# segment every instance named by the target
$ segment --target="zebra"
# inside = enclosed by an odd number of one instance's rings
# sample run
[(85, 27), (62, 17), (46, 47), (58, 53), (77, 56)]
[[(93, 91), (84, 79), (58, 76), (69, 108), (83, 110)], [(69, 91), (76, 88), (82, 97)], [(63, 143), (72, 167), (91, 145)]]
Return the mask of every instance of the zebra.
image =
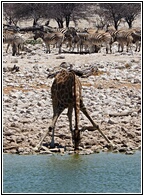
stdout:
[(77, 47), (77, 52), (80, 53), (84, 52), (84, 49), (86, 53), (88, 47), (87, 42), (87, 40), (86, 42), (89, 33), (91, 33), (95, 32), (95, 29), (89, 28), (77, 28), (76, 27), (75, 32), (73, 35), (73, 41), (72, 39), (73, 44), (72, 51)]
[[(129, 48), (131, 49), (133, 38), (131, 35), (132, 31), (130, 30), (118, 30), (120, 31), (116, 31), (114, 34), (114, 41), (117, 41), (118, 43), (118, 52), (122, 52), (123, 52), (124, 46), (125, 44), (127, 48), (126, 50), (128, 53)], [(120, 50), (121, 47), (121, 51)]]
[(136, 49), (134, 50), (139, 52), (140, 51), (141, 43), (141, 34), (142, 33), (138, 32), (134, 31), (136, 32), (132, 32), (131, 36), (133, 37), (133, 41), (132, 42), (136, 44)]
[[(78, 51), (80, 47), (80, 53), (85, 47), (85, 52), (88, 51), (91, 53), (92, 51), (94, 52), (98, 52), (103, 44), (106, 45), (106, 53), (108, 53), (108, 48), (112, 53), (111, 48), (111, 46), (113, 42), (113, 39), (111, 35), (107, 33), (103, 30), (98, 30), (95, 28), (85, 28), (83, 29), (77, 29), (77, 34), (76, 38), (77, 42), (75, 45), (77, 44), (78, 49)], [(79, 40), (78, 38), (79, 36)]]
[(22, 34), (17, 33), (13, 33), (12, 31), (8, 32), (4, 32), (3, 35), (3, 43), (7, 43), (8, 44), (6, 49), (6, 53), (7, 53), (10, 45), (12, 46), (12, 55), (15, 56), (13, 55), (18, 54), (20, 53), (20, 49), (23, 50), (24, 46), (24, 42), (25, 42), (21, 35)]
[[(137, 33), (134, 33), (138, 31), (139, 33), (139, 28), (125, 29), (121, 29), (117, 30), (112, 26), (108, 26), (106, 32), (109, 32), (113, 38), (115, 43), (117, 40), (118, 44), (118, 52), (124, 52), (123, 51), (125, 44), (127, 48), (126, 50), (128, 53), (129, 47), (131, 50), (132, 43), (135, 43), (136, 45), (136, 51), (137, 49), (138, 41), (134, 41), (134, 34), (135, 34)], [(121, 51), (120, 50), (121, 47)]]
[(51, 53), (50, 46), (51, 45), (57, 44), (57, 45), (59, 49), (59, 53), (61, 53), (61, 49), (64, 38), (64, 37), (63, 33), (59, 32), (51, 33), (46, 33), (42, 31), (38, 31), (34, 33), (34, 40), (38, 39), (36, 38), (41, 38), (44, 42), (46, 46), (46, 53)]
[(63, 44), (66, 44), (67, 49), (69, 46), (69, 51), (71, 51), (73, 43), (74, 38), (76, 34), (76, 29), (73, 27), (60, 28), (47, 26), (43, 26), (43, 31), (47, 32), (48, 33), (55, 33), (59, 32), (63, 34), (64, 36)]
[(3, 32), (3, 43), (7, 43), (8, 44), (6, 50), (6, 54), (8, 52), (9, 46), (13, 44), (14, 39), (14, 35), (16, 35), (12, 32)]
[(86, 53), (88, 42), (87, 44), (88, 33), (82, 33), (78, 32), (74, 38), (73, 43), (74, 41), (73, 51), (74, 49), (74, 48), (77, 44), (77, 52), (78, 52), (82, 53), (84, 48)]
[(87, 52), (91, 53), (93, 49), (93, 52), (98, 52), (100, 48), (96, 42), (96, 44), (91, 42), (89, 39), (90, 38), (90, 34), (84, 31), (82, 32), (77, 32), (73, 39), (73, 47), (72, 52), (76, 46), (77, 48), (77, 52), (80, 53)]
[(111, 46), (113, 42), (113, 39), (109, 32), (101, 32), (103, 33), (98, 33), (88, 34), (86, 40), (85, 38), (84, 43), (90, 48), (89, 52), (91, 53), (91, 50), (93, 46), (97, 46), (98, 48), (102, 46), (103, 45), (107, 46), (106, 47), (106, 52), (107, 54), (109, 50), (111, 54), (112, 53)]

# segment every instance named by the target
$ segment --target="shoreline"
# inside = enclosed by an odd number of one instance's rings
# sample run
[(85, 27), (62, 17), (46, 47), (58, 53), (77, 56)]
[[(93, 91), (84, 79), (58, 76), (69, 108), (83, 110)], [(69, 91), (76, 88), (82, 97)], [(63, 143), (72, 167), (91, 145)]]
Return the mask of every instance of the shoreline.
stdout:
[(126, 151), (124, 152), (114, 151), (110, 151), (100, 150), (96, 152), (93, 152), (89, 150), (84, 150), (84, 151), (82, 150), (78, 152), (70, 151), (55, 152), (49, 151), (50, 152), (43, 151), (39, 152), (41, 153), (34, 152), (30, 154), (25, 153), (21, 153), (17, 154), (18, 153), (14, 153), (8, 152), (10, 153), (4, 153), (3, 151), (3, 155), (12, 155), (25, 156), (40, 155), (59, 155), (57, 156), (61, 155), (59, 156), (75, 155), (87, 155), (103, 153), (106, 154), (104, 153), (108, 154), (109, 153), (118, 154), (133, 155), (139, 152), (141, 153), (141, 149), (137, 149), (137, 150)]

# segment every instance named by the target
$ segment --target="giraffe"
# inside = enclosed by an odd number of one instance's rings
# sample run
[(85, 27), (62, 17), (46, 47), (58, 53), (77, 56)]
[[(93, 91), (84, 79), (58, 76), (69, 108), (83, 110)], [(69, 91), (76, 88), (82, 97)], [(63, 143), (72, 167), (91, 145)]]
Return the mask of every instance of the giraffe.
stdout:
[[(68, 113), (67, 113), (69, 121), (69, 127), (72, 135), (72, 139), (74, 146), (74, 150), (78, 150), (79, 145), (81, 137), (80, 136), (80, 132), (81, 132), (78, 127), (79, 121), (79, 115), (81, 110), (88, 119), (89, 119), (92, 124), (94, 129), (92, 130), (98, 130), (106, 140), (107, 142), (111, 144), (110, 140), (103, 133), (100, 129), (98, 125), (94, 122), (88, 113), (88, 112), (83, 102), (82, 93), (82, 86), (80, 81), (78, 77), (76, 76), (74, 71), (70, 70), (66, 70), (62, 69), (56, 76), (51, 88), (51, 94), (53, 109), (53, 115), (52, 122), (47, 132), (41, 140), (39, 144), (37, 145), (36, 149), (40, 149), (38, 148), (40, 147), (42, 142), (46, 136), (48, 132), (48, 131), (52, 131), (52, 138), (51, 142), (50, 147), (54, 148), (54, 131), (57, 120), (60, 115), (64, 110), (64, 109), (68, 108)], [(72, 127), (72, 114), (74, 108), (75, 114), (75, 127), (73, 131)]]

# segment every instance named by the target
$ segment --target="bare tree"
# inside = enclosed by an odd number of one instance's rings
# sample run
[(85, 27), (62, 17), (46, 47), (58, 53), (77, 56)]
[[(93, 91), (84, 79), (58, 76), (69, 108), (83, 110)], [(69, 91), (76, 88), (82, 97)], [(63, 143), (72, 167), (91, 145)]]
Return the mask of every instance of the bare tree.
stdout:
[(117, 30), (120, 23), (123, 17), (128, 24), (129, 28), (131, 28), (133, 22), (140, 13), (141, 9), (141, 4), (139, 3), (99, 3), (100, 8), (101, 8), (100, 12), (102, 13), (103, 11), (103, 14), (106, 20), (110, 21), (108, 22), (113, 22), (114, 25)]
[(3, 4), (3, 8), (4, 12), (3, 10), (4, 17), (8, 25), (15, 25), (16, 27), (16, 25), (18, 21), (18, 20), (15, 13), (15, 3), (5, 3)]
[(52, 18), (56, 20), (58, 24), (59, 27), (62, 28), (64, 27), (64, 22), (66, 22), (66, 27), (69, 27), (70, 21), (74, 21), (80, 18), (84, 18), (86, 14), (86, 9), (88, 5), (89, 4), (83, 3), (84, 4), (80, 3), (53, 3), (45, 5), (45, 9), (50, 10), (46, 13), (45, 14), (45, 18)]
[(64, 27), (64, 22), (66, 22), (66, 27), (69, 27), (70, 21), (74, 21), (78, 20), (82, 18), (85, 19), (89, 19), (87, 18), (93, 14), (91, 7), (97, 4), (85, 3), (4, 3), (3, 10), (4, 8), (4, 15), (7, 21), (9, 21), (9, 24), (16, 22), (22, 19), (34, 18), (33, 19), (33, 26), (37, 25), (39, 19), (43, 18), (47, 20), (48, 22), (50, 19), (54, 19), (57, 21), (58, 25), (60, 28)]
[(63, 14), (63, 16), (66, 22), (66, 27), (69, 27), (70, 20), (71, 20), (74, 13), (74, 10), (78, 7), (76, 6), (80, 6), (76, 3), (65, 3), (61, 4), (61, 10)]
[[(51, 17), (55, 19), (57, 21), (59, 28), (63, 28), (64, 26), (63, 27), (64, 20), (63, 11), (62, 6), (63, 8), (62, 4), (58, 3), (53, 3), (52, 6), (51, 13)], [(53, 13), (52, 11), (53, 9)]]
[(36, 25), (38, 20), (43, 17), (44, 13), (47, 11), (42, 8), (44, 7), (43, 4), (39, 3), (5, 3), (3, 4), (4, 16), (5, 18), (10, 25), (13, 23), (14, 24), (19, 21), (19, 20), (24, 19), (32, 18), (33, 20), (33, 26), (35, 26)]
[(33, 19), (33, 26), (36, 26), (39, 19), (43, 17), (43, 9), (42, 4), (38, 3), (21, 3), (18, 5), (17, 3), (16, 12), (15, 10), (17, 17), (18, 17), (22, 19), (26, 19), (31, 18)]
[(129, 28), (132, 28), (132, 24), (133, 22), (141, 12), (141, 4), (139, 3), (126, 3), (124, 4), (123, 5), (123, 17), (128, 24)]
[(104, 15), (104, 17), (108, 20), (106, 21), (113, 22), (114, 24), (114, 26), (117, 31), (119, 25), (120, 25), (121, 18), (123, 17), (123, 3), (100, 3), (99, 5), (102, 10), (100, 11), (103, 11)]

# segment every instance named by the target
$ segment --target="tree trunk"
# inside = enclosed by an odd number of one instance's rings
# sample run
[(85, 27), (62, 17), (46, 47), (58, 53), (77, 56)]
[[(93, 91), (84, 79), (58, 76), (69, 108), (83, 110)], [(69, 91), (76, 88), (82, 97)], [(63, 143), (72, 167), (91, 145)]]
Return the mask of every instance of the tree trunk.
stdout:
[(70, 15), (69, 15), (65, 17), (66, 21), (66, 27), (69, 27), (70, 19)]
[(128, 21), (130, 22), (127, 22), (130, 30), (132, 27), (132, 21)]
[(130, 30), (132, 28), (132, 24), (134, 19), (132, 18), (125, 18), (125, 20), (127, 23), (129, 27)]
[(118, 30), (118, 26), (117, 21), (114, 21), (114, 26), (116, 30)]
[(56, 19), (57, 23), (58, 23), (58, 27), (61, 28), (63, 28), (63, 21), (60, 19)]
[(34, 18), (33, 25), (33, 27), (39, 24), (37, 22), (38, 20), (38, 18)]
[(11, 25), (12, 25), (12, 18), (10, 16), (8, 24)]

